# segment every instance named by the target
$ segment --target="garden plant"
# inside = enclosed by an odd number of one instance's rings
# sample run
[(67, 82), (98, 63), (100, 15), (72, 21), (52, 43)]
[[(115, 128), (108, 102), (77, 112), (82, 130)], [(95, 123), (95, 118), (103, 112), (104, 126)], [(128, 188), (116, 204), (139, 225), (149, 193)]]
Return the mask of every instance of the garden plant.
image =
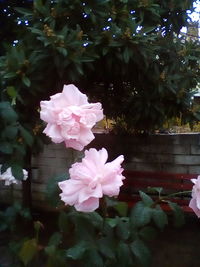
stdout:
[[(93, 1), (65, 0), (49, 1), (35, 0), (22, 2), (18, 5), (13, 1), (0, 1), (2, 12), (9, 14), (7, 28), (1, 32), (4, 41), (0, 45), (0, 86), (1, 90), (0, 101), (0, 155), (1, 171), (0, 178), (8, 185), (22, 182), (23, 205), (16, 204), (1, 211), (0, 231), (10, 233), (11, 239), (9, 245), (13, 259), (14, 266), (130, 266), (150, 266), (151, 260), (148, 241), (168, 224), (168, 217), (159, 204), (144, 192), (140, 192), (141, 200), (130, 210), (126, 203), (116, 200), (124, 179), (122, 166), (124, 159), (123, 154), (107, 163), (109, 151), (104, 149), (86, 148), (82, 159), (75, 159), (67, 174), (49, 180), (48, 189), (48, 196), (55, 210), (58, 223), (45, 239), (41, 239), (43, 228), (48, 227), (33, 218), (31, 203), (31, 179), (32, 173), (31, 158), (42, 150), (43, 146), (51, 141), (55, 143), (63, 143), (67, 149), (83, 150), (95, 137), (91, 130), (97, 122), (103, 119), (103, 107), (105, 115), (116, 122), (115, 131), (119, 133), (150, 133), (162, 126), (165, 121), (178, 115), (191, 124), (199, 119), (199, 112), (192, 104), (192, 97), (199, 79), (199, 40), (179, 36), (182, 26), (188, 26), (188, 11), (192, 10), (194, 0), (167, 1), (141, 0)], [(168, 202), (174, 214), (175, 226), (183, 224), (183, 215), (180, 208), (161, 194), (162, 188), (150, 188), (161, 196), (159, 200)], [(199, 218), (200, 215), (199, 179), (195, 179), (190, 205)], [(29, 225), (30, 229), (17, 235), (17, 224)], [(8, 28), (10, 35), (6, 39)]]

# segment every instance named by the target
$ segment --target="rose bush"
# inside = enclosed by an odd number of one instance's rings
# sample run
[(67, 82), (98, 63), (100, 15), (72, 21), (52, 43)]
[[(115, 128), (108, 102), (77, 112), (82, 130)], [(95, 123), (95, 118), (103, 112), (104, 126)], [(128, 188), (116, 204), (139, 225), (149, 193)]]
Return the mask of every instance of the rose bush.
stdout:
[[(48, 244), (40, 246), (39, 233), (44, 224), (38, 222), (34, 222), (35, 237), (22, 242), (20, 249), (17, 253), (17, 259), (25, 265), (30, 264), (37, 266), (38, 255), (46, 256), (51, 266), (72, 266), (74, 262), (80, 262), (82, 266), (103, 266), (107, 267), (118, 266), (130, 267), (135, 266), (151, 266), (150, 252), (145, 242), (155, 236), (157, 229), (163, 230), (168, 223), (168, 219), (160, 204), (166, 199), (174, 214), (174, 225), (181, 226), (184, 220), (181, 209), (177, 204), (169, 201), (169, 196), (161, 196), (162, 188), (150, 188), (159, 194), (158, 200), (153, 199), (145, 193), (140, 191), (141, 201), (137, 202), (132, 208), (128, 210), (128, 204), (108, 197), (117, 197), (124, 180), (122, 164), (125, 156), (121, 155), (112, 161), (108, 163), (108, 151), (104, 148), (98, 150), (90, 148), (80, 162), (75, 162), (69, 170), (69, 179), (62, 177), (54, 183), (51, 178), (50, 183), (54, 185), (56, 189), (52, 199), (58, 197), (58, 189), (62, 190), (60, 197), (67, 207), (59, 200), (55, 206), (59, 213), (58, 218), (58, 228), (50, 237)], [(51, 96), (49, 101), (41, 101), (41, 119), (48, 123), (44, 131), (55, 143), (65, 142), (66, 147), (71, 147), (81, 151), (94, 137), (92, 129), (96, 122), (103, 118), (103, 111), (100, 103), (89, 104), (87, 96), (81, 93), (73, 84), (64, 87), (62, 92)], [(189, 205), (200, 218), (200, 175), (197, 179), (193, 179), (192, 199)], [(16, 183), (10, 167), (0, 176), (0, 180), (5, 180), (7, 184)], [(8, 226), (2, 223), (1, 228), (7, 230)], [(27, 172), (23, 170), (24, 178), (28, 177)], [(2, 217), (3, 223), (7, 216)], [(94, 211), (99, 208), (98, 213)]]
[(100, 103), (94, 103), (90, 104), (86, 95), (81, 93), (75, 85), (69, 84), (71, 85), (64, 85), (62, 93), (58, 93), (50, 97), (50, 101), (41, 101), (41, 109), (40, 116), (43, 121), (47, 122), (47, 126), (44, 130), (44, 133), (51, 138), (54, 143), (58, 143), (65, 142), (66, 147), (70, 147), (77, 150), (81, 150), (93, 140), (94, 136), (91, 130), (94, 125), (99, 121), (103, 119), (103, 111)]
[(69, 168), (70, 179), (59, 183), (59, 186), (62, 191), (60, 195), (62, 200), (68, 205), (75, 206), (77, 211), (87, 212), (91, 212), (95, 210), (99, 207), (99, 198), (102, 198), (104, 194), (110, 197), (118, 196), (120, 187), (123, 184), (122, 181), (125, 178), (122, 174), (123, 169), (121, 167), (122, 162), (124, 161), (124, 157), (121, 155), (117, 158), (111, 162), (106, 163), (108, 156), (107, 150), (104, 148), (98, 151), (93, 148), (85, 151), (85, 156), (80, 163), (74, 163), (70, 169)]

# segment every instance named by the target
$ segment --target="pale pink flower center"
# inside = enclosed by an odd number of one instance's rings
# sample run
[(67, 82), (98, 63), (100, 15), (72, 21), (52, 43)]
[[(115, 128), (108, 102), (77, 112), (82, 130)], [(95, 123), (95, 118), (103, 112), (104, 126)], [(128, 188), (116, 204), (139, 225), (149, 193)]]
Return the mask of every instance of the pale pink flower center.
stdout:
[(76, 122), (75, 121), (74, 125), (72, 125), (68, 131), (68, 134), (72, 136), (74, 135), (78, 135), (80, 131), (80, 125)]
[(72, 112), (68, 109), (64, 109), (58, 114), (57, 125), (66, 125), (73, 124), (75, 121), (73, 117), (73, 116)]
[(102, 175), (98, 174), (97, 174), (93, 180), (89, 183), (88, 187), (91, 189), (95, 189), (100, 182), (101, 184), (102, 177), (103, 179)]

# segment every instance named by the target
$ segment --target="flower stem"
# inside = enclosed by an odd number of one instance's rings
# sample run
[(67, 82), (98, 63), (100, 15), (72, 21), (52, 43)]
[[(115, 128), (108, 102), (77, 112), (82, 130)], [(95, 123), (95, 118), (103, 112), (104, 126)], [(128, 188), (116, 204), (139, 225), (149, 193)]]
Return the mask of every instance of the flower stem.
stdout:
[(161, 197), (164, 198), (168, 198), (178, 195), (187, 194), (192, 192), (192, 190), (187, 190), (189, 191), (184, 191), (170, 194), (165, 197)]
[(104, 197), (100, 199), (100, 205), (102, 212), (103, 217), (106, 218), (108, 216), (107, 211), (107, 205), (106, 200)]

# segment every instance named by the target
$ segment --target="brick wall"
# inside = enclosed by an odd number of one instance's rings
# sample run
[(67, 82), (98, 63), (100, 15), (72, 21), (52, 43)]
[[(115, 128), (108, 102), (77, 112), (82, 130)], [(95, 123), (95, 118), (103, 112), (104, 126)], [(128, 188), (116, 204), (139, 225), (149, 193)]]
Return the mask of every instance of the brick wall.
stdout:
[[(142, 136), (134, 137), (117, 136), (106, 134), (96, 134), (96, 139), (88, 146), (99, 149), (105, 147), (109, 153), (109, 161), (121, 154), (125, 155), (125, 161), (124, 168), (129, 169), (148, 171), (160, 171), (176, 173), (200, 173), (200, 134), (179, 134)], [(33, 176), (32, 190), (33, 204), (37, 206), (42, 206), (45, 202), (45, 196), (46, 184), (48, 180), (57, 175), (65, 173), (73, 161), (73, 158), (80, 157), (81, 153), (65, 148), (63, 144), (51, 144), (45, 147), (43, 153), (32, 159), (32, 164), (33, 168), (32, 172)], [(0, 201), (14, 198), (21, 199), (21, 185), (15, 185), (10, 187), (1, 187)]]
[(94, 146), (99, 148), (103, 146), (107, 148), (111, 153), (111, 159), (120, 154), (125, 154), (125, 168), (130, 169), (148, 171), (160, 171), (176, 173), (195, 173), (200, 174), (200, 134), (169, 134), (167, 135), (158, 135), (131, 137), (117, 137), (98, 135), (90, 146)]

